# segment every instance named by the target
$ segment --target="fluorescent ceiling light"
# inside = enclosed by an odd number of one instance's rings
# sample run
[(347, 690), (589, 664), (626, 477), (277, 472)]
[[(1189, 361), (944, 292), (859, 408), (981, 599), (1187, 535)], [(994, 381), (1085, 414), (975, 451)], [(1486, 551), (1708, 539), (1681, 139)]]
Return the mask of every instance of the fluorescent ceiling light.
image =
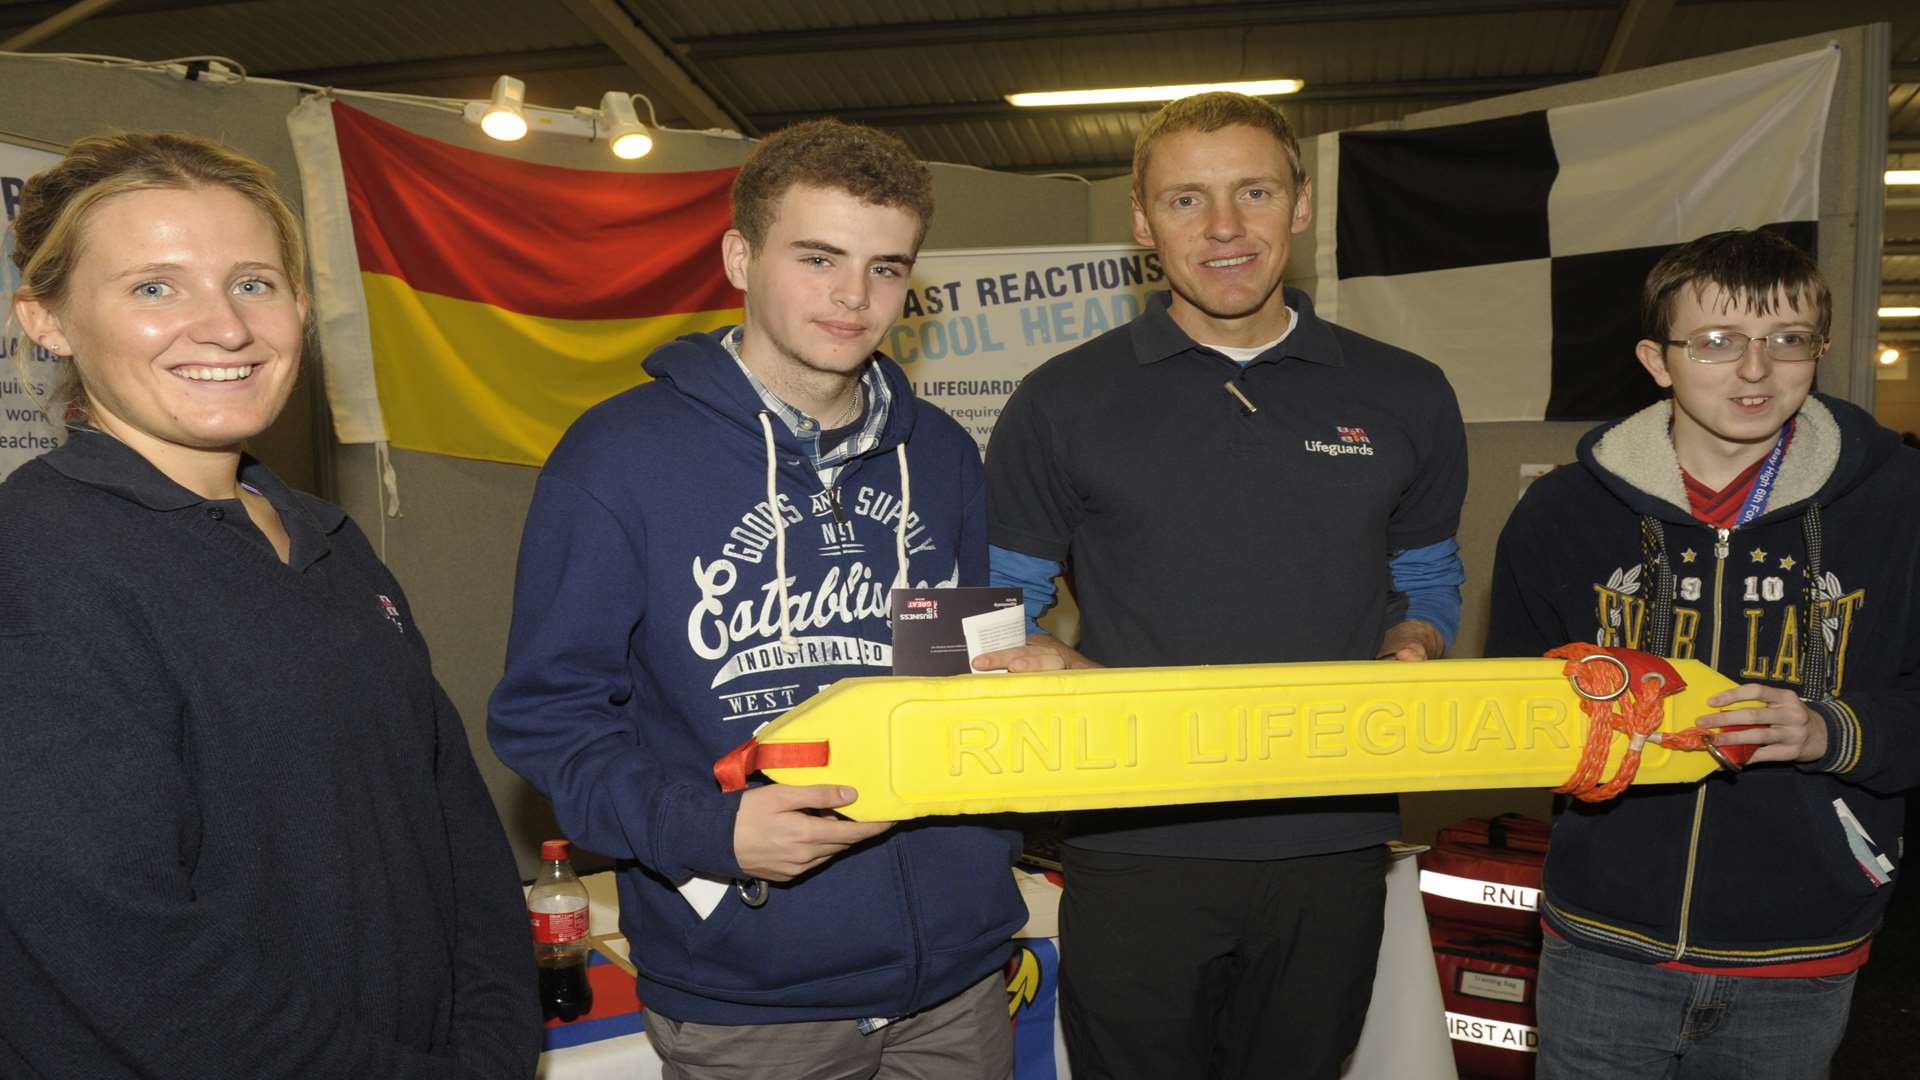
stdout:
[(1885, 174), (1885, 183), (1890, 186), (1903, 185), (1920, 185), (1920, 169), (1907, 169), (1903, 170), (1888, 170)]
[(1197, 94), (1218, 91), (1235, 92), (1252, 96), (1275, 96), (1298, 92), (1305, 84), (1294, 78), (1256, 81), (1017, 93), (1005, 95), (1006, 102), (1019, 107), (1056, 107), (1169, 101)]
[(1878, 309), (1878, 317), (1883, 319), (1892, 318), (1920, 318), (1920, 306), (1895, 306), (1891, 307), (1882, 307)]

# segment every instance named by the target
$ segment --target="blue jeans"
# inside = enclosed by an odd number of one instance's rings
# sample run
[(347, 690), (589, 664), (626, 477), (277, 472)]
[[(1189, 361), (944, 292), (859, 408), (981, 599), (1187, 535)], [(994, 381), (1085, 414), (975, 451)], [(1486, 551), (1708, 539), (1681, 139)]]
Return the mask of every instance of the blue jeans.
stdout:
[(1705, 1080), (1819, 1080), (1845, 1031), (1856, 974), (1808, 978), (1764, 978), (1689, 973), (1616, 958), (1545, 935), (1537, 996), (1537, 1021), (1540, 1033), (1538, 1080)]

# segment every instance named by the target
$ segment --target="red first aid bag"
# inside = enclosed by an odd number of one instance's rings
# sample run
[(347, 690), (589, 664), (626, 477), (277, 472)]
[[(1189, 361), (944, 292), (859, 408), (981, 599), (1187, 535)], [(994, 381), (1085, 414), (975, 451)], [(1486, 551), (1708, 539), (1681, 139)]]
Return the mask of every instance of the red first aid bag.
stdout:
[(1539, 955), (1536, 941), (1483, 928), (1435, 922), (1429, 928), (1443, 998), (1448, 1032), (1459, 1074), (1496, 1080), (1533, 1080), (1538, 1049), (1535, 1009)]
[(1550, 825), (1515, 813), (1492, 818), (1469, 819), (1441, 829), (1432, 848), (1420, 856), (1420, 881), (1423, 903), (1430, 918), (1520, 935), (1537, 941), (1539, 936), (1538, 907)]
[(1468, 818), (1440, 829), (1436, 837), (1436, 845), (1457, 844), (1488, 846), (1500, 849), (1544, 854), (1547, 850), (1551, 831), (1550, 823), (1515, 813), (1506, 813), (1493, 818)]

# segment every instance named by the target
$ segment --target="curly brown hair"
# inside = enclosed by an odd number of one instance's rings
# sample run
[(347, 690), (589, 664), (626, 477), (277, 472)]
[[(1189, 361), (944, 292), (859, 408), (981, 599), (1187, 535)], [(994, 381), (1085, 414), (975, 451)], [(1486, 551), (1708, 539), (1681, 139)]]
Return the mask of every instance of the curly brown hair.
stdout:
[(1306, 177), (1301, 161), (1298, 139), (1282, 111), (1267, 100), (1233, 92), (1220, 91), (1193, 95), (1169, 102), (1150, 117), (1136, 139), (1132, 167), (1132, 184), (1136, 196), (1144, 194), (1144, 183), (1152, 145), (1161, 136), (1187, 131), (1211, 133), (1236, 124), (1271, 133), (1285, 150), (1292, 173), (1293, 194), (1297, 195)]
[(764, 140), (742, 166), (732, 187), (733, 225), (758, 252), (771, 226), (778, 203), (790, 187), (804, 186), (843, 191), (873, 205), (904, 209), (919, 219), (915, 249), (925, 237), (934, 209), (932, 173), (898, 137), (872, 128), (831, 119), (818, 119), (786, 127)]

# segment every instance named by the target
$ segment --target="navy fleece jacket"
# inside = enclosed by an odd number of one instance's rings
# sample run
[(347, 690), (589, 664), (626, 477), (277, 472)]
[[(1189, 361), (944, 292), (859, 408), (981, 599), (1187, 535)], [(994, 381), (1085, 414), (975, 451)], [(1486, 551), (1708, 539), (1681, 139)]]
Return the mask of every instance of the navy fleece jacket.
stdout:
[(288, 489), (264, 465), (247, 459), (239, 477), (274, 505), (292, 544), (284, 565), (237, 500), (208, 500), (178, 485), (121, 441), (83, 428), (0, 483), (0, 887), (0, 1076), (10, 1080), (522, 1080), (533, 1071), (542, 1036), (525, 911), (508, 842), (473, 759), (462, 721), (433, 675), (429, 655), (404, 594), (341, 509)]
[[(734, 1024), (905, 1015), (944, 1000), (1002, 964), (1025, 911), (1007, 870), (1019, 847), (1013, 834), (938, 820), (901, 825), (791, 884), (773, 886), (766, 906), (749, 909), (732, 888), (705, 920), (675, 888), (690, 877), (743, 878), (731, 842), (740, 795), (719, 792), (711, 765), (765, 723), (841, 677), (890, 673), (889, 602), (903, 499), (899, 447), (904, 444), (912, 504), (905, 508), (908, 582), (916, 586), (985, 583), (983, 475), (976, 447), (955, 421), (914, 397), (894, 363), (877, 355), (894, 402), (880, 446), (848, 463), (828, 492), (781, 421), (761, 425), (762, 403), (721, 343), (721, 333), (683, 337), (647, 359), (652, 381), (590, 409), (562, 439), (540, 477), (523, 536), (505, 678), (493, 695), (489, 729), (498, 756), (551, 798), (564, 831), (582, 845), (627, 861), (619, 876), (622, 928), (632, 943), (642, 1001), (674, 1020)], [(786, 591), (777, 588), (777, 527), (785, 533)], [(777, 508), (768, 512), (768, 455), (774, 460)], [(795, 651), (781, 647), (783, 601)]]
[(1858, 407), (1817, 393), (1804, 404), (1765, 511), (1748, 524), (1720, 531), (1693, 518), (1668, 432), (1672, 406), (1665, 401), (1586, 436), (1577, 462), (1533, 483), (1503, 530), (1495, 559), (1487, 656), (1535, 655), (1568, 641), (1591, 641), (1706, 662), (1734, 681), (1792, 689), (1827, 721), (1827, 753), (1819, 761), (1754, 765), (1739, 773), (1717, 772), (1695, 785), (1635, 785), (1613, 802), (1573, 805), (1556, 820), (1544, 876), (1543, 919), (1563, 938), (1622, 958), (1742, 971), (1829, 960), (1856, 951), (1879, 926), (1900, 871), (1906, 792), (1920, 782), (1920, 519), (1920, 457)]

